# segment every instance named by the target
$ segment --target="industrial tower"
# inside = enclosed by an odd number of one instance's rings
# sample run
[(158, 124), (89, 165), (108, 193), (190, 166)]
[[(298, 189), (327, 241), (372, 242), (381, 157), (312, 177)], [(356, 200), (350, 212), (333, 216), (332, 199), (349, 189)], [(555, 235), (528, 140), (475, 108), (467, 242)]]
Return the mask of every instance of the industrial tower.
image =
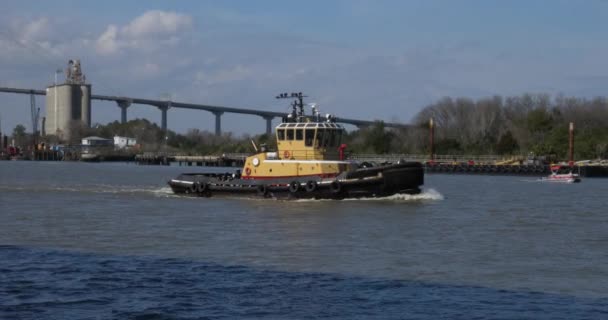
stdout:
[(69, 141), (73, 129), (84, 126), (88, 128), (91, 124), (91, 85), (86, 83), (85, 75), (83, 74), (79, 60), (69, 60), (67, 68), (65, 72), (66, 78), (63, 83), (56, 83), (46, 88), (46, 122), (44, 135), (56, 135), (62, 141)]

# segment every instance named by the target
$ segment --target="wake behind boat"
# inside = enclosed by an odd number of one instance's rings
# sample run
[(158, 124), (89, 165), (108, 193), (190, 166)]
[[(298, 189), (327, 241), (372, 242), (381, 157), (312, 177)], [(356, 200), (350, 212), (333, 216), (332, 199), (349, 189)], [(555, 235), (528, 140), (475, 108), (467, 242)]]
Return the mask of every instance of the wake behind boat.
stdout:
[(300, 199), (335, 199), (369, 197), (384, 197), (399, 193), (418, 194), (424, 182), (424, 170), (421, 163), (401, 161), (376, 166), (345, 159), (345, 145), (340, 142), (345, 128), (335, 122), (335, 117), (328, 115), (322, 117), (314, 105), (312, 115), (305, 115), (302, 92), (278, 95), (279, 99), (293, 99), (292, 110), (275, 129), (277, 151), (267, 151), (263, 148), (257, 153), (246, 158), (243, 168), (232, 173), (185, 173), (168, 182), (174, 193), (187, 195), (208, 197), (219, 195), (225, 196)]

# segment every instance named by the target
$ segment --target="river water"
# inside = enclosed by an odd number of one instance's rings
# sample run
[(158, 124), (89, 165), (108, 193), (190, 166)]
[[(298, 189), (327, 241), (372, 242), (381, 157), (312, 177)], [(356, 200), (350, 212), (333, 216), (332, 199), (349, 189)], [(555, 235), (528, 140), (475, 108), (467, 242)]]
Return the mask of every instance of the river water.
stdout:
[(165, 182), (183, 171), (198, 171), (204, 168), (140, 166), (120, 163), (81, 163), (0, 161), (0, 319), (212, 319), (255, 318), (288, 319), (330, 318), (347, 319), (608, 319), (608, 179), (585, 179), (581, 184), (550, 184), (537, 181), (535, 177), (477, 176), (428, 174), (423, 194), (414, 196), (399, 195), (383, 199), (332, 201), (286, 201), (249, 199), (185, 198), (172, 195)]

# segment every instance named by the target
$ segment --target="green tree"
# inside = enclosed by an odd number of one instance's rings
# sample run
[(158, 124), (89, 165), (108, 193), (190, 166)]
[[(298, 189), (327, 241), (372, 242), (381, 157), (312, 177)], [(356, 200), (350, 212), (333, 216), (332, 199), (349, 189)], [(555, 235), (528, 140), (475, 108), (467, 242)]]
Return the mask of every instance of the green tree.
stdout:
[(391, 152), (390, 147), (394, 136), (392, 132), (385, 130), (385, 125), (383, 121), (378, 121), (373, 124), (365, 133), (364, 142), (366, 146), (371, 148), (375, 153), (379, 154), (383, 154)]
[(542, 133), (547, 132), (551, 130), (553, 126), (553, 120), (551, 114), (544, 108), (538, 108), (540, 109), (535, 109), (528, 112), (527, 119), (527, 126), (529, 131), (533, 133)]
[(13, 129), (13, 136), (14, 138), (18, 138), (25, 137), (26, 135), (26, 129), (23, 125), (19, 124)]
[(435, 145), (435, 153), (438, 154), (462, 154), (462, 148), (459, 142), (455, 139), (448, 138), (446, 139), (442, 139), (436, 142)]
[(28, 136), (26, 132), (26, 130), (24, 126), (20, 124), (19, 124), (13, 129), (13, 133), (12, 137), (14, 140), (16, 145), (22, 147), (23, 147), (28, 144)]
[(509, 155), (513, 154), (519, 150), (519, 147), (517, 142), (510, 131), (507, 131), (500, 137), (498, 142), (496, 146), (496, 152), (501, 155)]

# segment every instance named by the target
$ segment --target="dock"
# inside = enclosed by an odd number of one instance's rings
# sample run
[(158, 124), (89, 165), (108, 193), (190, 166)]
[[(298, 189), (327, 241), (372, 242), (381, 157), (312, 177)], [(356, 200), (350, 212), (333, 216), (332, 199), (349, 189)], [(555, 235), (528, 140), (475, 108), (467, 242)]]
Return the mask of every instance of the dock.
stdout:
[(238, 153), (232, 153), (220, 155), (189, 155), (165, 153), (143, 153), (135, 156), (135, 162), (141, 165), (169, 165), (172, 163), (176, 163), (180, 166), (197, 166), (220, 167), (242, 167), (248, 154)]
[[(426, 172), (433, 173), (460, 174), (475, 174), (498, 175), (542, 176), (548, 176), (551, 172), (550, 165), (502, 165), (480, 164), (471, 164), (473, 165), (461, 164), (437, 163), (432, 165), (426, 164), (425, 168)], [(583, 177), (608, 177), (608, 165), (576, 165), (572, 167), (572, 172), (578, 173)], [(560, 169), (560, 173), (567, 173), (568, 169)]]
[[(412, 154), (388, 154), (384, 155), (366, 154), (360, 154), (358, 155), (352, 155), (348, 158), (355, 160), (373, 163), (394, 162), (402, 160), (422, 162), (425, 166), (425, 172), (430, 173), (458, 174), (514, 175), (525, 176), (545, 176), (551, 173), (551, 164), (539, 159), (525, 159), (521, 156), (478, 155), (474, 156), (458, 155), (435, 155), (434, 160), (430, 161), (428, 155)], [(608, 160), (598, 160), (596, 161), (582, 161), (576, 162), (572, 168), (573, 172), (579, 173), (583, 177), (608, 177)], [(563, 168), (561, 173), (566, 173)]]

